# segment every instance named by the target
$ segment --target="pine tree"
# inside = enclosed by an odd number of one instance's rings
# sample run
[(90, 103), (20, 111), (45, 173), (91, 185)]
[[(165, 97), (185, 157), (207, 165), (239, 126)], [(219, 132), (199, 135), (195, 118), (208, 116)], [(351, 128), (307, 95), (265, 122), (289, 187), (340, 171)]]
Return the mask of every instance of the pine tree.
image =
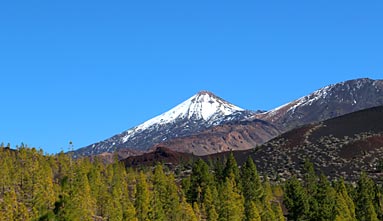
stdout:
[(177, 212), (179, 210), (180, 206), (180, 198), (178, 188), (173, 174), (169, 174), (166, 180), (166, 195), (164, 203), (164, 211), (168, 220), (176, 220), (178, 215)]
[(318, 178), (314, 170), (314, 166), (307, 158), (304, 163), (304, 169), (303, 167), (304, 175), (305, 186), (307, 201), (308, 199), (309, 210), (307, 215), (310, 219), (316, 217), (319, 212), (319, 206), (317, 201), (315, 198), (316, 194), (317, 196), (317, 192), (318, 186), (317, 188)]
[(315, 196), (315, 199), (317, 203), (318, 207), (318, 209), (312, 218), (316, 220), (334, 220), (335, 218), (335, 211), (336, 193), (334, 189), (332, 188), (330, 183), (324, 175), (320, 175), (319, 182), (317, 186), (317, 192)]
[(0, 178), (1, 176), (0, 183), (0, 196), (4, 195), (8, 190), (11, 186), (11, 179), (12, 163), (13, 165), (11, 154), (10, 156), (10, 151), (7, 150), (2, 148), (1, 150), (0, 148)]
[(243, 219), (244, 210), (243, 203), (243, 198), (238, 189), (236, 186), (236, 183), (233, 176), (228, 176), (230, 177), (227, 177), (225, 182), (221, 190), (221, 204), (219, 216), (219, 220), (222, 221), (239, 221)]
[(207, 164), (203, 160), (199, 159), (194, 164), (192, 169), (192, 173), (190, 177), (190, 187), (188, 188), (187, 197), (188, 202), (192, 203), (197, 202), (200, 206), (202, 202), (203, 201), (202, 197), (204, 194), (206, 190), (207, 186), (211, 185), (213, 181), (213, 178), (209, 171), (209, 168)]
[(165, 213), (164, 209), (166, 202), (165, 202), (167, 197), (166, 180), (165, 174), (164, 174), (162, 165), (158, 164), (155, 168), (152, 180), (153, 188), (153, 190), (151, 196), (151, 203), (152, 207), (151, 216), (151, 220), (165, 220)]
[(107, 183), (105, 179), (102, 175), (103, 174), (107, 174), (105, 167), (105, 165), (101, 162), (99, 158), (95, 158), (93, 162), (93, 165), (88, 174), (89, 182), (92, 196), (95, 196), (96, 204), (96, 215), (103, 217), (107, 216), (106, 215), (106, 207), (108, 204), (109, 196), (107, 188)]
[(272, 209), (274, 213), (275, 219), (277, 221), (285, 221), (285, 219), (282, 208), (281, 204), (278, 202), (273, 202), (272, 205)]
[(254, 206), (256, 202), (260, 202), (261, 200), (264, 196), (264, 192), (262, 184), (255, 165), (251, 157), (249, 157), (246, 162), (242, 165), (241, 170), (241, 180), (242, 190), (245, 202), (244, 204), (245, 208), (245, 220), (250, 220), (254, 219), (254, 214), (259, 214), (259, 211), (254, 211)]
[(111, 167), (112, 173), (111, 171), (112, 176), (111, 181), (109, 189), (109, 196), (111, 196), (110, 200), (109, 207), (106, 214), (110, 221), (115, 220), (123, 220), (124, 214), (124, 193), (126, 190), (125, 186), (124, 177), (125, 173), (118, 162), (116, 162), (109, 166)]
[(3, 195), (2, 200), (0, 200), (0, 220), (16, 220), (16, 219), (18, 212), (18, 206), (17, 197), (15, 191), (13, 187), (10, 187)]
[(265, 193), (261, 203), (262, 203), (262, 212), (261, 214), (262, 220), (268, 221), (272, 221), (277, 220), (276, 216), (275, 216), (272, 204), (273, 201), (275, 201), (272, 191), (271, 186), (268, 179), (266, 179), (263, 186), (264, 186), (264, 191)]
[(343, 179), (342, 179), (335, 184), (336, 188), (337, 196), (335, 208), (336, 210), (336, 216), (337, 216), (335, 220), (345, 220), (356, 221), (355, 212), (355, 208), (353, 200), (350, 197), (345, 186)]
[(34, 211), (34, 218), (36, 219), (42, 215), (46, 213), (53, 208), (53, 205), (56, 199), (56, 195), (55, 193), (53, 181), (53, 174), (52, 170), (50, 166), (44, 158), (43, 160), (43, 154), (41, 150), (38, 152), (32, 151), (33, 157), (35, 162), (33, 174), (32, 179), (33, 179), (32, 184), (33, 191), (32, 196), (32, 211)]
[(196, 203), (198, 202), (194, 202), (193, 205), (193, 210), (197, 220), (199, 221), (202, 220), (202, 215), (198, 204)]
[(96, 208), (95, 201), (92, 196), (88, 178), (85, 171), (86, 162), (78, 162), (75, 169), (75, 175), (73, 185), (73, 192), (71, 193), (65, 208), (67, 214), (65, 218), (71, 220), (93, 220), (93, 216), (95, 215)]
[[(218, 216), (212, 192), (210, 187), (208, 186), (207, 188), (204, 196), (203, 207), (205, 211), (206, 220), (209, 221), (216, 221), (218, 220)], [(211, 187), (215, 188), (214, 186)]]
[[(214, 168), (215, 182), (218, 183), (223, 183), (225, 180), (223, 172), (224, 170), (224, 166), (222, 160), (221, 161), (218, 157), (214, 163)], [(226, 160), (223, 161), (226, 162)]]
[(255, 201), (250, 201), (248, 206), (247, 204), (246, 219), (248, 221), (261, 221), (261, 217), (259, 209), (260, 206), (257, 206), (257, 203)]
[(375, 191), (374, 203), (375, 209), (376, 212), (379, 220), (382, 220), (383, 218), (383, 196), (381, 186), (379, 188), (376, 184), (375, 186), (376, 190)]
[(230, 152), (228, 159), (227, 159), (225, 167), (223, 171), (223, 178), (234, 178), (235, 181), (237, 186), (240, 187), (240, 172), (236, 161), (234, 157), (233, 152)]
[(196, 216), (191, 205), (188, 203), (187, 203), (185, 198), (183, 197), (182, 196), (180, 206), (180, 210), (178, 212), (178, 216), (179, 218), (174, 220), (191, 221), (198, 221)]
[(288, 216), (289, 220), (304, 220), (308, 219), (307, 215), (309, 211), (309, 207), (307, 197), (305, 192), (301, 184), (295, 176), (286, 182), (285, 187), (285, 192), (284, 199), (283, 201), (288, 211)]
[(123, 220), (136, 221), (138, 221), (135, 208), (133, 204), (129, 200), (126, 204), (125, 209), (123, 215)]
[(356, 216), (357, 220), (365, 221), (370, 220), (368, 221), (373, 221), (378, 220), (376, 212), (373, 204), (374, 190), (374, 185), (372, 180), (363, 172), (361, 175), (359, 180), (357, 184), (356, 193), (356, 201), (355, 199), (356, 205)]
[(146, 221), (150, 218), (148, 217), (149, 213), (149, 210), (150, 198), (148, 186), (145, 174), (141, 171), (138, 177), (136, 188), (136, 194), (135, 207), (138, 220), (139, 221)]

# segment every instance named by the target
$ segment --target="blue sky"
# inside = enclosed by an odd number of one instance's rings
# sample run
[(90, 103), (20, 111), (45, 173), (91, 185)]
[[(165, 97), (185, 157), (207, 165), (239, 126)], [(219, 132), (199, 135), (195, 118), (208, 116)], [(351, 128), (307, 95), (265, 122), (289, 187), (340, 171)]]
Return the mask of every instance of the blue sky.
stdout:
[(67, 150), (69, 141), (77, 148), (102, 140), (136, 125), (169, 109), (201, 90), (209, 90), (221, 97), (241, 107), (254, 110), (274, 108), (329, 84), (360, 77), (383, 78), (383, 1), (210, 1), (70, 1), (0, 1), (0, 74), (2, 107), (0, 111), (0, 142), (10, 143), (14, 146), (23, 143), (40, 148), (49, 153)]

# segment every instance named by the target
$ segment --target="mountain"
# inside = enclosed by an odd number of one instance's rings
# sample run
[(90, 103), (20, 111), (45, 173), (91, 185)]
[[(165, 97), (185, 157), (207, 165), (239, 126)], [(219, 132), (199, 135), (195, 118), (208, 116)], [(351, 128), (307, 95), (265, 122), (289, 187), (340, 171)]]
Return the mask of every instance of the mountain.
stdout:
[(302, 126), (282, 134), (275, 138), (263, 144), (249, 150), (231, 151), (202, 156), (198, 156), (187, 153), (181, 153), (162, 146), (158, 145), (154, 151), (146, 153), (141, 156), (132, 156), (122, 161), (128, 166), (153, 165), (159, 162), (165, 163), (175, 167), (180, 163), (186, 164), (190, 161), (200, 158), (208, 162), (218, 160), (227, 159), (229, 154), (233, 153), (239, 165), (245, 162), (248, 157), (252, 157), (260, 173), (269, 176), (272, 180), (287, 179), (294, 175), (302, 178), (304, 161), (308, 160), (313, 163), (315, 167), (329, 177), (334, 178), (344, 177), (347, 181), (355, 181), (359, 176), (362, 171), (367, 172), (372, 179), (383, 183), (383, 106), (379, 106), (355, 112), (331, 119)]
[(383, 105), (383, 81), (363, 78), (343, 82), (322, 88), (308, 95), (281, 106), (273, 110), (264, 112), (254, 112), (243, 109), (231, 104), (208, 91), (202, 91), (177, 106), (169, 111), (108, 139), (80, 149), (74, 152), (75, 157), (82, 155), (94, 155), (106, 152), (111, 152), (125, 150), (134, 150), (135, 152), (126, 151), (120, 155), (129, 156), (136, 155), (140, 151), (155, 150), (159, 145), (176, 151), (200, 155), (204, 155), (231, 150), (238, 150), (249, 149), (265, 142), (277, 136), (282, 133), (303, 125), (318, 122), (375, 106)]
[(379, 105), (383, 105), (383, 81), (368, 79), (364, 78), (344, 82), (322, 88), (308, 95), (270, 111), (261, 113), (257, 113), (253, 116), (254, 120), (246, 119), (242, 121), (237, 121), (212, 127), (196, 134), (181, 137), (164, 141), (153, 148), (160, 146), (181, 152), (192, 153), (196, 155), (205, 155), (233, 150), (241, 150), (250, 149), (256, 146), (264, 143), (284, 132), (303, 125), (321, 121), (356, 111)]
[(154, 150), (158, 147), (165, 147), (174, 151), (193, 154), (199, 156), (234, 150), (243, 150), (250, 149), (267, 141), (279, 135), (280, 131), (271, 124), (265, 121), (256, 119), (254, 120), (246, 120), (227, 123), (212, 127), (201, 132), (188, 136), (172, 139), (158, 144), (154, 146)]
[[(372, 177), (377, 180), (383, 181), (382, 177), (383, 167), (383, 106), (379, 106), (352, 113), (324, 121), (307, 125), (294, 129), (279, 136), (262, 145), (250, 150), (233, 152), (239, 163), (244, 162), (250, 155), (254, 160), (258, 169), (262, 173), (274, 176), (274, 179), (281, 178), (287, 178), (294, 174), (302, 175), (302, 168), (303, 162), (307, 159), (328, 176), (335, 178), (342, 176), (349, 180), (356, 180), (361, 171), (366, 171)], [(211, 158), (223, 158), (227, 153), (208, 156)]]
[(351, 80), (336, 84), (327, 86), (316, 91), (308, 95), (269, 111), (255, 115), (255, 118), (264, 120), (276, 126), (282, 131), (287, 131), (302, 125), (329, 119), (364, 109), (381, 105), (383, 105), (383, 80), (374, 80), (366, 78)]
[(247, 111), (228, 102), (208, 91), (201, 91), (172, 109), (137, 126), (105, 140), (74, 151), (74, 156), (77, 157), (83, 155), (94, 155), (106, 152), (113, 152), (120, 149), (147, 150), (156, 144), (162, 142), (179, 137), (191, 135), (212, 127), (230, 122), (239, 121), (253, 116), (255, 112)]

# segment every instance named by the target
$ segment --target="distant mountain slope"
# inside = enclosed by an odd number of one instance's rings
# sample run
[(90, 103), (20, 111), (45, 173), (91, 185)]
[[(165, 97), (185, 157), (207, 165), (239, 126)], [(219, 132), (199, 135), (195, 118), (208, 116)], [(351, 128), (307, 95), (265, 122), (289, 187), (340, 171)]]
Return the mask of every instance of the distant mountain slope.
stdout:
[(140, 150), (147, 150), (156, 144), (171, 139), (194, 134), (211, 127), (229, 122), (237, 121), (248, 118), (255, 113), (245, 110), (227, 102), (210, 92), (206, 91), (202, 91), (187, 100), (167, 112), (147, 121), (142, 124), (123, 132), (108, 139), (74, 151), (74, 156), (89, 155), (94, 155), (106, 152), (113, 152), (125, 148)]
[[(380, 106), (356, 112), (318, 123), (306, 125), (283, 134), (272, 140), (252, 150), (234, 152), (237, 159), (241, 162), (245, 160), (248, 156), (252, 157), (256, 163), (259, 170), (267, 174), (287, 178), (293, 173), (301, 173), (303, 163), (305, 159), (309, 159), (328, 176), (336, 177), (343, 176), (350, 180), (354, 180), (362, 170), (369, 172), (371, 176), (378, 180), (383, 178), (380, 173), (383, 168), (378, 168), (383, 159), (383, 106)], [(210, 156), (213, 157), (223, 156), (222, 154)]]
[(281, 106), (273, 110), (258, 114), (255, 117), (269, 122), (275, 125), (282, 131), (287, 131), (296, 127), (310, 123), (317, 122), (329, 119), (349, 113), (372, 107), (383, 105), (383, 80), (373, 80), (366, 78), (351, 80), (336, 84), (327, 86), (316, 91), (311, 94)]
[(243, 150), (250, 149), (271, 139), (280, 134), (277, 128), (267, 122), (260, 120), (255, 120), (251, 121), (241, 121), (224, 124), (207, 129), (199, 133), (192, 135), (173, 139), (157, 144), (154, 148), (158, 146), (165, 147), (174, 151), (189, 153), (200, 156), (233, 150)]

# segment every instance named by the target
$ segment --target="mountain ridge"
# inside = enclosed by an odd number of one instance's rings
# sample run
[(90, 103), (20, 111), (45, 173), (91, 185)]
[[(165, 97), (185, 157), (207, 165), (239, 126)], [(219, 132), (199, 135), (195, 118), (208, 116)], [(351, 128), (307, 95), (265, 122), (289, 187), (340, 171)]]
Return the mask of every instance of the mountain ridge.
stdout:
[(307, 95), (287, 103), (269, 111), (255, 115), (254, 117), (260, 119), (267, 121), (275, 125), (283, 132), (285, 132), (296, 127), (310, 123), (322, 121), (357, 111), (377, 106), (383, 105), (383, 80), (375, 80), (367, 78), (360, 78), (329, 85), (319, 89)]

